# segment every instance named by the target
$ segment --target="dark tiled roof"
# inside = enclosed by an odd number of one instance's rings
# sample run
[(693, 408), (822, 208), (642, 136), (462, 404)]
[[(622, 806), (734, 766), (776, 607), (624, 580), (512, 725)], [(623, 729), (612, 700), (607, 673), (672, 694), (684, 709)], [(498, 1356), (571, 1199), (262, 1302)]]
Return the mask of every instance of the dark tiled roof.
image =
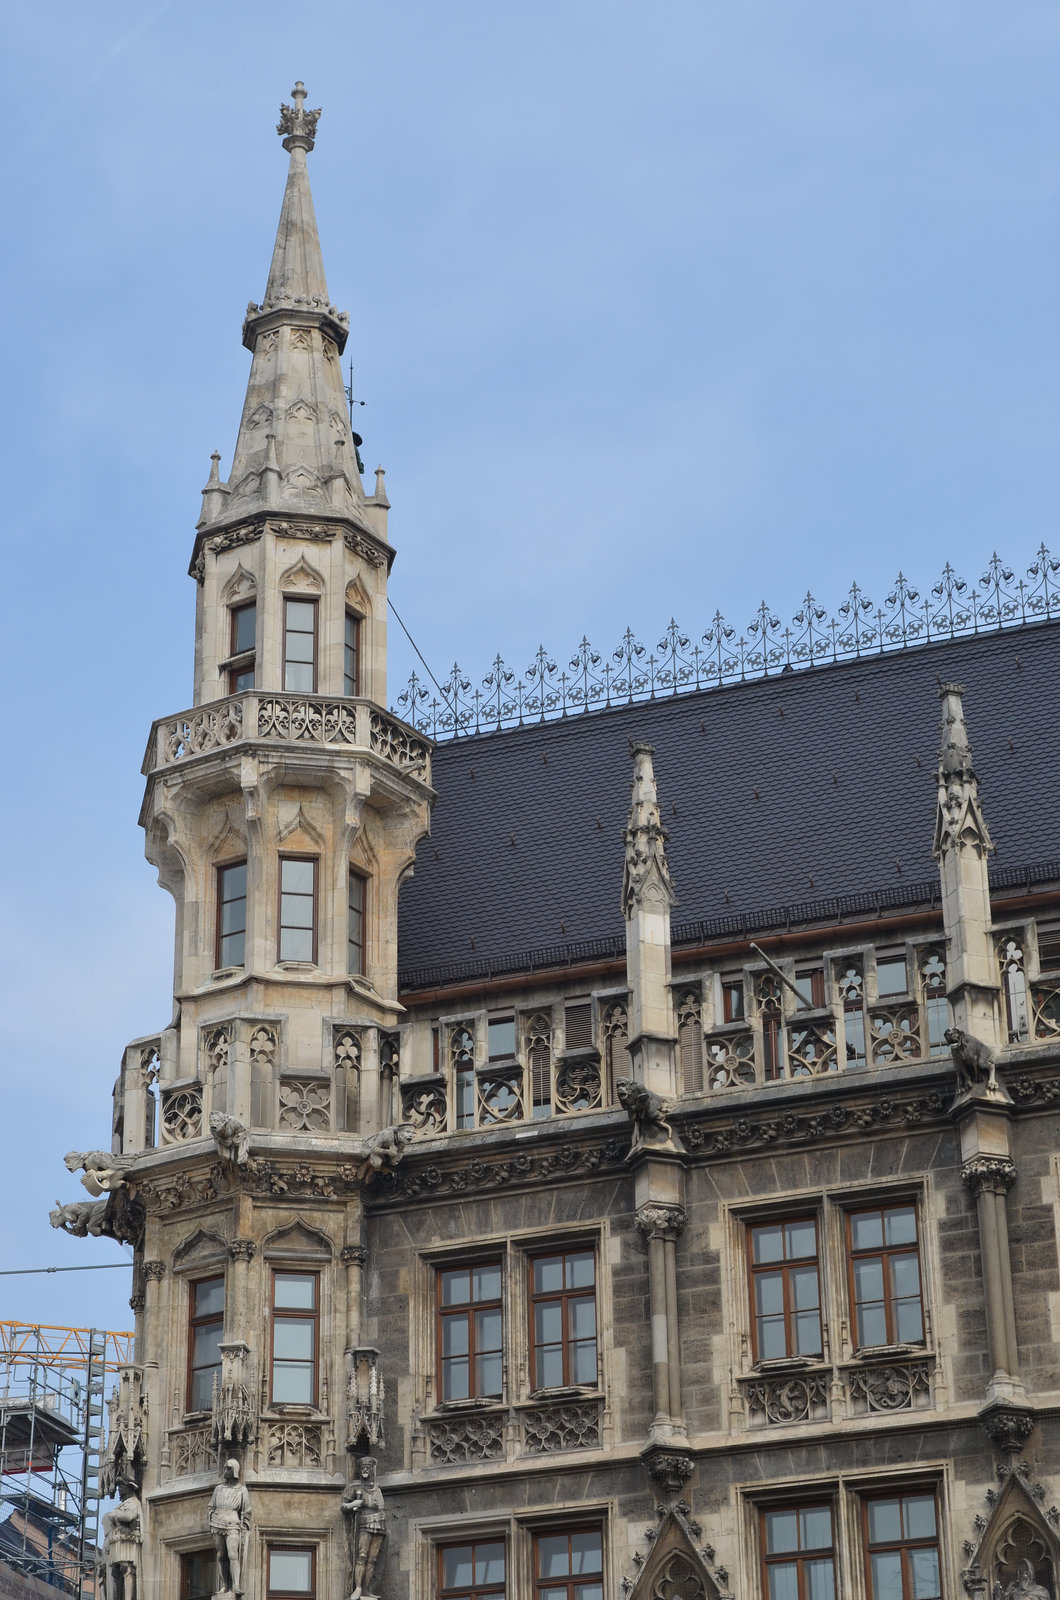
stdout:
[(747, 918), (775, 926), (779, 908), (798, 921), (937, 896), (937, 873), (931, 858), (939, 729), (938, 681), (962, 682), (970, 737), (995, 844), (991, 873), (999, 887), (1026, 877), (1059, 877), (1060, 820), (1060, 623), (1050, 622), (893, 653), (442, 744), (435, 753), (433, 834), (419, 847), (415, 876), (401, 893), (400, 962), (403, 985), (431, 983), (486, 973), (610, 953), (622, 949), (620, 836), (629, 804), (631, 739), (651, 741), (676, 890), (675, 939), (716, 936)]

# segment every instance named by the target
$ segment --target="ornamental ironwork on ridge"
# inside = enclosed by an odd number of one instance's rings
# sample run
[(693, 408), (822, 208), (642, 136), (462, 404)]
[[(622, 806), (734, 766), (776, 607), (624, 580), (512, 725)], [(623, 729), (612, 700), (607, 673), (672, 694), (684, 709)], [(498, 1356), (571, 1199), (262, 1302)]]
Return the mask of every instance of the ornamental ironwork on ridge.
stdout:
[(834, 616), (809, 591), (788, 624), (764, 600), (742, 631), (731, 625), (718, 610), (698, 640), (672, 620), (652, 651), (628, 629), (613, 651), (596, 650), (585, 637), (567, 659), (540, 647), (520, 677), (498, 654), (477, 687), (457, 662), (435, 692), (413, 671), (392, 712), (434, 740), (494, 732), (586, 712), (675, 696), (810, 667), (881, 654), (1060, 617), (1060, 560), (1043, 543), (1020, 578), (994, 552), (985, 571), (974, 584), (960, 577), (948, 561), (939, 579), (926, 592), (914, 586), (901, 572), (879, 606), (854, 582)]

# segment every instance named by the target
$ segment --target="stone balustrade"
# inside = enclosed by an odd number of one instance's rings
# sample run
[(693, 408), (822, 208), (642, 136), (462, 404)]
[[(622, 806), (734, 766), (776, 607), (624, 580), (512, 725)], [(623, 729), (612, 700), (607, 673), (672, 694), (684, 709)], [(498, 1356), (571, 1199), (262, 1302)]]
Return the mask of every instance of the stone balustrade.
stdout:
[(258, 743), (367, 752), (405, 774), (430, 783), (431, 742), (408, 725), (368, 701), (345, 698), (270, 693), (253, 691), (219, 700), (158, 720), (153, 726), (143, 767), (145, 775), (230, 747)]

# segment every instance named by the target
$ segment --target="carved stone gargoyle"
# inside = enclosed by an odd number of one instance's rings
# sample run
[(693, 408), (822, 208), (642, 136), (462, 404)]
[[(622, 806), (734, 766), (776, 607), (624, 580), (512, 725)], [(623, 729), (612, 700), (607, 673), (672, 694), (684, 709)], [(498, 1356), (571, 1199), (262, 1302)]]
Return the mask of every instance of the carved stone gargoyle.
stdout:
[(632, 1079), (624, 1078), (616, 1081), (615, 1088), (619, 1102), (627, 1114), (634, 1130), (632, 1149), (648, 1146), (659, 1148), (673, 1147), (673, 1129), (666, 1117), (672, 1106), (658, 1094)]
[(991, 1095), (1005, 1094), (998, 1082), (996, 1071), (996, 1054), (989, 1044), (955, 1027), (945, 1029), (944, 1039), (950, 1046), (951, 1054), (958, 1078), (958, 1093), (961, 1094), (981, 1088)]

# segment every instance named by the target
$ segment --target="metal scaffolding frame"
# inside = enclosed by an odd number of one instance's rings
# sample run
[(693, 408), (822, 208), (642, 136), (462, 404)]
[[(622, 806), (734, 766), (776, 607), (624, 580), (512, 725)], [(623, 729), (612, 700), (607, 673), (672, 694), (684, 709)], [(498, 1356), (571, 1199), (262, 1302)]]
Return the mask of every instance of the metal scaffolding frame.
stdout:
[(74, 1595), (96, 1596), (100, 1502), (100, 1468), (104, 1446), (104, 1391), (107, 1375), (132, 1361), (132, 1333), (0, 1321), (0, 1503), (8, 1509), (0, 1526), (0, 1562)]

